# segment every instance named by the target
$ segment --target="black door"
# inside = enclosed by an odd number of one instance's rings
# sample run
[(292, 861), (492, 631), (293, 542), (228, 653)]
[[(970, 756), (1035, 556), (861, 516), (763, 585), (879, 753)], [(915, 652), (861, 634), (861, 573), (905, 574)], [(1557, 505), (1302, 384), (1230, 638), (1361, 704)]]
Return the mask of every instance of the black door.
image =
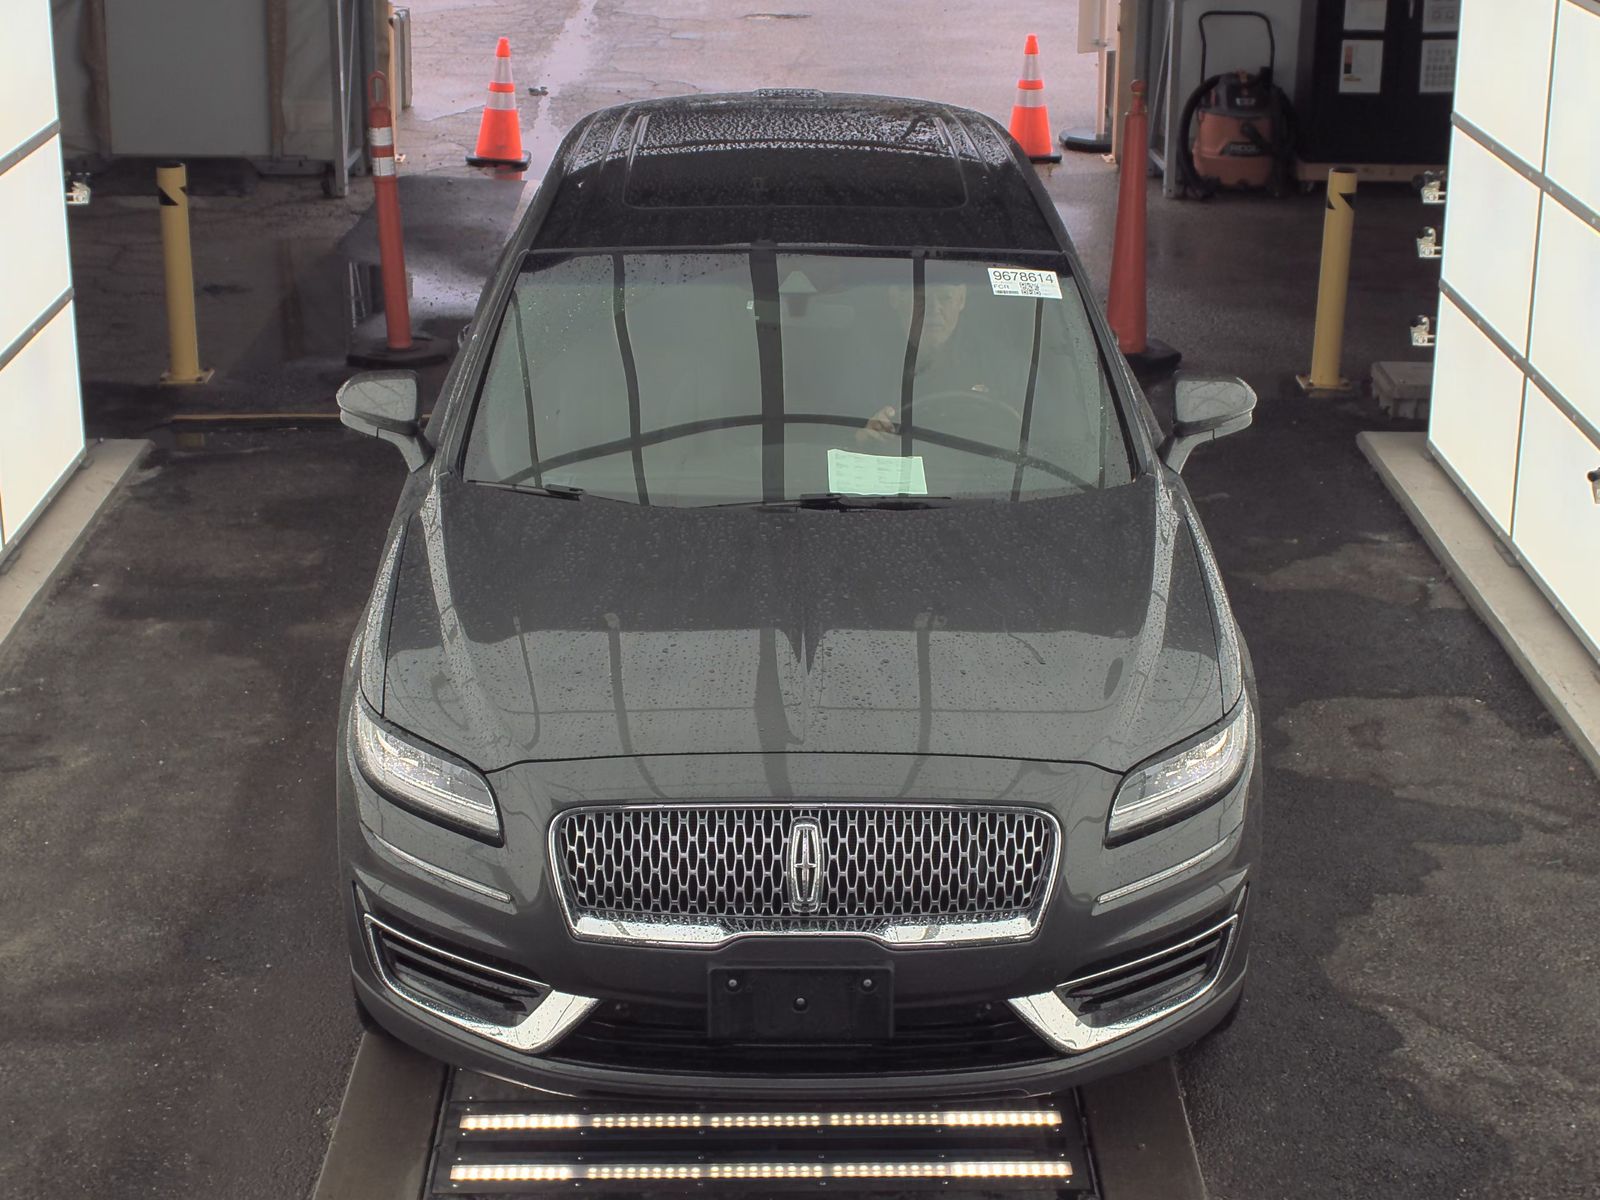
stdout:
[(1300, 122), (1299, 157), (1306, 162), (1324, 164), (1442, 164), (1447, 161), (1459, 0), (1317, 0), (1311, 86)]

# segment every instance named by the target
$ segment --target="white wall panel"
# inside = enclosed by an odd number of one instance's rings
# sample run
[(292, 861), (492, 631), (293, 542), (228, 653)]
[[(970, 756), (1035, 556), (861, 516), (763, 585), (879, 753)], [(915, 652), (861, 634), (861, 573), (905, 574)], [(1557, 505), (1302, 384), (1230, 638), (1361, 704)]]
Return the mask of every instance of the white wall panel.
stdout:
[(1591, 424), (1600, 429), (1600, 378), (1595, 365), (1596, 338), (1600, 331), (1600, 233), (1551, 198), (1545, 197), (1541, 228), (1530, 361)]
[[(73, 309), (70, 302), (26, 342), (19, 340), (72, 285), (59, 137), (52, 137), (0, 171), (0, 355), (19, 347), (0, 369), (0, 545), (9, 550), (17, 532), (35, 513), (83, 449), (82, 421)], [(50, 0), (0, 0), (0, 159), (11, 154), (56, 121), (56, 101)]]
[(0, 5), (0, 155), (4, 155), (56, 119), (56, 104), (49, 0), (5, 0)]
[(74, 306), (70, 303), (0, 371), (0, 503), (3, 507), (4, 535), (8, 540), (35, 512), (79, 454), (83, 444), (75, 331)]
[(1445, 214), (1443, 276), (1502, 337), (1521, 352), (1526, 350), (1527, 326), (1540, 189), (1458, 129), (1452, 135), (1447, 209)]
[(4, 264), (0, 278), (0, 349), (6, 347), (46, 310), (71, 283), (59, 138), (53, 138), (0, 176), (0, 259)]
[(1511, 527), (1516, 464), (1514, 450), (1520, 424), (1524, 377), (1518, 365), (1508, 359), (1447, 297), (1441, 298), (1434, 380), (1434, 396), (1448, 399), (1430, 407), (1429, 439), (1436, 451), (1506, 533)]
[(1454, 110), (1468, 129), (1453, 132), (1441, 276), (1461, 298), (1441, 297), (1429, 439), (1434, 450), (1564, 611), (1592, 651), (1600, 657), (1600, 506), (1587, 475), (1600, 468), (1600, 373), (1593, 364), (1600, 333), (1600, 19), (1592, 0), (1463, 0)]
[(1568, 0), (1562, 2), (1552, 80), (1546, 172), (1550, 179), (1596, 211), (1600, 211), (1600, 17)]
[(1530, 385), (1523, 429), (1513, 542), (1587, 636), (1592, 644), (1600, 643), (1600, 503), (1595, 503), (1587, 473), (1600, 467), (1600, 449), (1535, 385)]
[(1542, 163), (1553, 24), (1557, 0), (1467, 0), (1462, 6), (1454, 109), (1536, 168)]

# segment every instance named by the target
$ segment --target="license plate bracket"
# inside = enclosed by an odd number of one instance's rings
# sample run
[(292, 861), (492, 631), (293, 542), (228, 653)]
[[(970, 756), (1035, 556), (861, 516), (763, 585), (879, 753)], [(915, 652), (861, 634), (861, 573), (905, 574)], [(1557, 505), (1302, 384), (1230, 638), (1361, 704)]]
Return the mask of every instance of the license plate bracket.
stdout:
[(890, 967), (719, 967), (708, 970), (708, 1036), (714, 1041), (839, 1043), (886, 1040), (894, 1035), (893, 973)]

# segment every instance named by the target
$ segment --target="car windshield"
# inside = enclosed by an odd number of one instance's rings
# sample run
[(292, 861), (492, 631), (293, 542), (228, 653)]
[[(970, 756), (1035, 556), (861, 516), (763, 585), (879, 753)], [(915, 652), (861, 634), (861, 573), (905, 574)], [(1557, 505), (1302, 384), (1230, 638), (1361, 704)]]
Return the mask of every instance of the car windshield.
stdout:
[(821, 495), (907, 496), (1018, 501), (1126, 483), (1133, 473), (1127, 438), (1076, 281), (1061, 272), (1006, 262), (757, 250), (531, 255), (503, 317), (475, 411), (463, 465), (470, 481), (581, 491), (640, 504), (682, 506), (774, 503)]

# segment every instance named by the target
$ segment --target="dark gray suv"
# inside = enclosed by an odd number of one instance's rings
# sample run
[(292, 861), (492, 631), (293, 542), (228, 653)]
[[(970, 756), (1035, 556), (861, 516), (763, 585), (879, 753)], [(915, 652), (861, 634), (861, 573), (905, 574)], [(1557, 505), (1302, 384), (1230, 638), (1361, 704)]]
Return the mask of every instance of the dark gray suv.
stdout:
[(1174, 430), (1164, 441), (1109, 333), (1054, 209), (1016, 145), (986, 116), (930, 103), (802, 91), (637, 103), (592, 114), (570, 133), (490, 282), (424, 430), (414, 375), (387, 371), (352, 379), (339, 395), (346, 424), (399, 445), (411, 469), (346, 675), (338, 745), (339, 827), (355, 993), (372, 1020), (439, 1058), (563, 1094), (804, 1099), (1044, 1094), (1179, 1049), (1224, 1019), (1245, 984), (1249, 884), (1262, 804), (1259, 741), (1249, 663), (1179, 468), (1192, 446), (1248, 424), (1255, 396), (1238, 380), (1179, 377)]

